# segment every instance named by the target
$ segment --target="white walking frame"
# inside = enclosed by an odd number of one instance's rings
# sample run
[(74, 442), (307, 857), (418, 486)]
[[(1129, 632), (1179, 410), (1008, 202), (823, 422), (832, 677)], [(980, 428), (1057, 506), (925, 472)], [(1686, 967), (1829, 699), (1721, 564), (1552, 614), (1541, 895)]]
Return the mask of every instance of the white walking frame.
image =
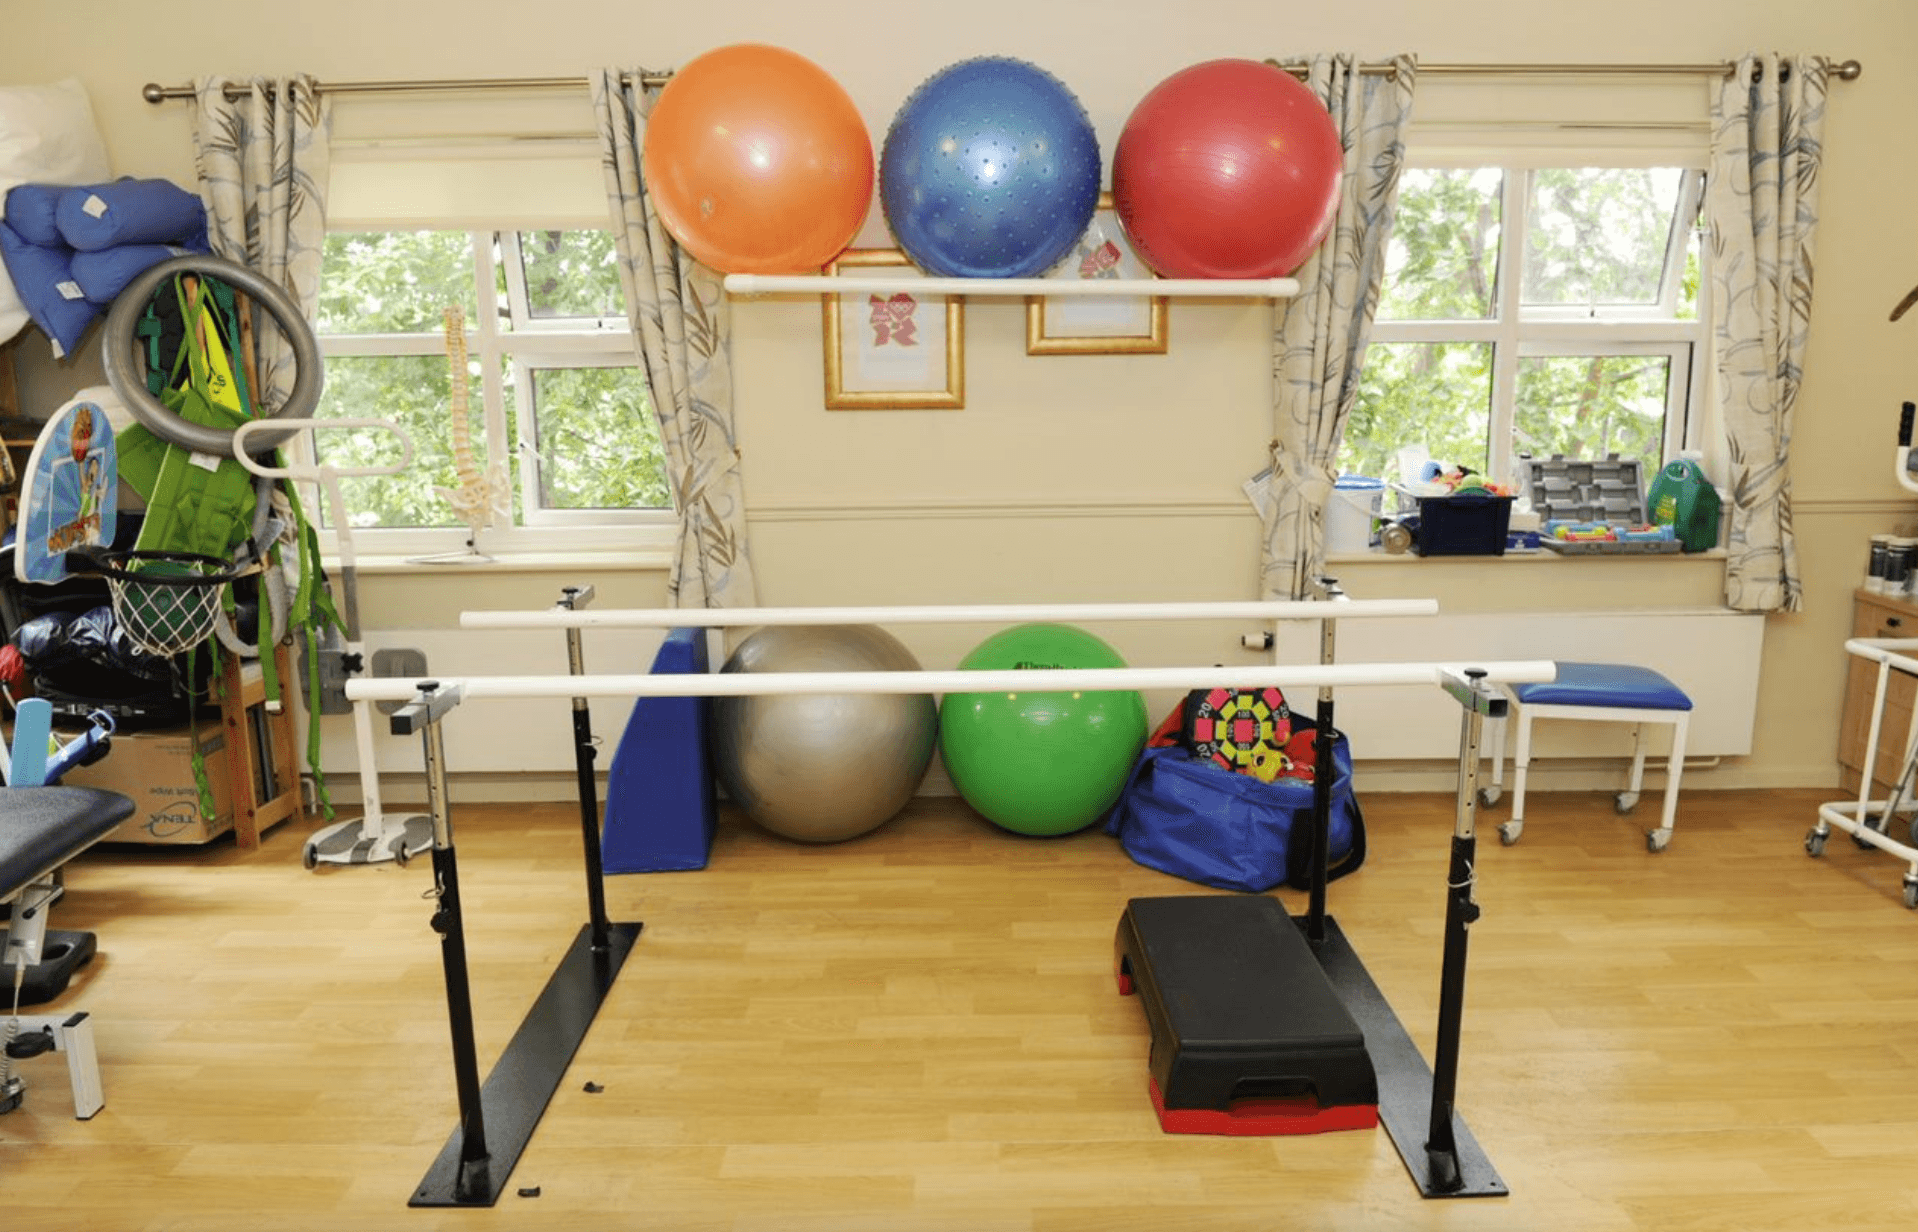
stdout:
[(1885, 798), (1872, 798), (1890, 679), (1894, 671), (1918, 676), (1918, 639), (1853, 638), (1844, 643), (1849, 654), (1877, 663), (1874, 694), (1856, 799), (1822, 804), (1818, 810), (1818, 821), (1805, 838), (1805, 849), (1814, 857), (1822, 855), (1832, 828), (1849, 833), (1859, 845), (1878, 848), (1907, 863), (1901, 887), (1904, 906), (1918, 909), (1918, 822), (1909, 833), (1913, 843), (1900, 842), (1887, 834), (1894, 818), (1909, 818), (1918, 805), (1918, 711), (1914, 711), (1905, 737), (1898, 779)]
[[(1873, 846), (1907, 862), (1902, 884), (1904, 906), (1918, 910), (1918, 822), (1912, 825), (1910, 845), (1890, 838), (1887, 832), (1894, 816), (1911, 813), (1918, 803), (1914, 796), (1914, 778), (1918, 776), (1918, 711), (1914, 711), (1905, 742), (1898, 780), (1887, 799), (1871, 799), (1892, 671), (1918, 676), (1918, 639), (1853, 638), (1844, 643), (1847, 653), (1877, 663), (1874, 696), (1856, 800), (1832, 802), (1819, 806), (1817, 821), (1804, 840), (1805, 850), (1814, 857), (1822, 855), (1832, 827), (1848, 832), (1860, 846)], [(1905, 402), (1893, 472), (1900, 487), (1918, 494), (1918, 476), (1913, 473), (1912, 437), (1914, 404)]]
[[(249, 421), (234, 430), (234, 456), (254, 475), (281, 480), (310, 482), (321, 490), (337, 538), (345, 638), (343, 660), (351, 670), (363, 670), (364, 644), (357, 602), (357, 565), (350, 525), (339, 484), (341, 477), (377, 477), (400, 473), (410, 465), (415, 450), (410, 435), (393, 421), (373, 418), (278, 419)], [(303, 850), (305, 865), (394, 862), (403, 862), (432, 845), (430, 819), (424, 815), (387, 816), (379, 790), (370, 702), (355, 701), (352, 708), (361, 786), (362, 817), (330, 824), (308, 837)], [(242, 446), (246, 436), (257, 430), (369, 429), (397, 437), (402, 453), (397, 463), (374, 466), (346, 467), (296, 462), (273, 467), (250, 455)]]

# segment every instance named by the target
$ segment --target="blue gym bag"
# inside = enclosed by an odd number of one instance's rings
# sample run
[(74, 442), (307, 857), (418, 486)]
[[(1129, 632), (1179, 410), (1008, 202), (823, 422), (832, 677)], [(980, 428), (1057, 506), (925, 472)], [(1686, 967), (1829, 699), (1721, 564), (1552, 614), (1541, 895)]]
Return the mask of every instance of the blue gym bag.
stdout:
[[(1282, 883), (1297, 890), (1311, 887), (1313, 786), (1309, 780), (1285, 777), (1270, 782), (1223, 767), (1181, 745), (1147, 747), (1140, 755), (1128, 783), (1108, 817), (1106, 827), (1138, 864), (1219, 889), (1264, 892)], [(1350, 752), (1345, 736), (1334, 731), (1328, 881), (1358, 870), (1366, 851), (1363, 817), (1353, 791)]]

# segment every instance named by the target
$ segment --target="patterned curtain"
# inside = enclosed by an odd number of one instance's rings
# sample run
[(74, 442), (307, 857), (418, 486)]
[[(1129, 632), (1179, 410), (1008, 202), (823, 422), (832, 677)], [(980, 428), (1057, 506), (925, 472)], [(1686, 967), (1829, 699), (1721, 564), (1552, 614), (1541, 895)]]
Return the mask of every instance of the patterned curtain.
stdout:
[[(331, 108), (311, 76), (298, 76), (279, 80), (208, 77), (197, 83), (192, 125), (200, 192), (208, 214), (209, 238), (215, 254), (242, 264), (283, 285), (309, 321), (316, 314), (325, 236), (325, 192), (329, 177)], [(257, 373), (256, 404), (269, 411), (284, 404), (296, 377), (292, 350), (274, 329), (255, 334)]]
[(1266, 598), (1304, 598), (1323, 561), (1323, 516), (1336, 480), (1333, 464), (1358, 387), (1364, 351), (1377, 305), (1404, 151), (1403, 136), (1416, 84), (1416, 59), (1406, 54), (1394, 58), (1392, 75), (1364, 75), (1351, 55), (1314, 57), (1305, 83), (1327, 106), (1340, 131), (1344, 154), (1340, 202), (1334, 227), (1316, 253), (1294, 275), (1302, 286), (1298, 297), (1283, 304), (1274, 340), (1274, 428), (1269, 467), (1243, 485), (1263, 524), (1260, 591)]
[(732, 413), (730, 317), (720, 275), (694, 261), (666, 233), (643, 182), (641, 158), (646, 122), (659, 90), (643, 87), (641, 71), (603, 70), (592, 78), (592, 96), (629, 320), (640, 345), (680, 523), (680, 539), (668, 582), (669, 604), (687, 607), (753, 606), (755, 587), (747, 550), (744, 487)]
[(1726, 602), (1733, 609), (1752, 612), (1799, 611), (1803, 601), (1793, 535), (1787, 461), (1812, 301), (1817, 198), (1830, 65), (1822, 57), (1745, 56), (1719, 89), (1713, 103), (1713, 135), (1707, 201), (1713, 248), (1713, 285), (1720, 406), (1731, 458)]

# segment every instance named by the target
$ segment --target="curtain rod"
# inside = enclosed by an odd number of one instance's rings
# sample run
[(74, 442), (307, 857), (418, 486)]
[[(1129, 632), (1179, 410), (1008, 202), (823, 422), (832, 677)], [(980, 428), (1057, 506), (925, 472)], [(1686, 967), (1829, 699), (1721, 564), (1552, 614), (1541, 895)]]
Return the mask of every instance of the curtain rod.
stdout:
[[(1419, 75), (1500, 76), (1556, 76), (1727, 75), (1736, 67), (1730, 62), (1691, 64), (1472, 64), (1419, 64)], [(452, 79), (319, 83), (320, 92), (335, 94), (368, 94), (510, 90), (586, 89), (591, 83), (586, 77), (532, 77), (528, 78)], [(145, 84), (141, 96), (150, 104), (194, 98), (195, 87)], [(1856, 80), (1862, 73), (1862, 63), (1854, 58), (1833, 64), (1833, 75), (1841, 80)], [(1362, 65), (1364, 74), (1391, 76), (1396, 70), (1390, 62)], [(639, 78), (644, 86), (663, 86), (672, 76), (671, 72), (648, 73)], [(1304, 72), (1303, 62), (1266, 61), (1296, 74)], [(237, 86), (229, 90), (229, 98), (239, 93)]]

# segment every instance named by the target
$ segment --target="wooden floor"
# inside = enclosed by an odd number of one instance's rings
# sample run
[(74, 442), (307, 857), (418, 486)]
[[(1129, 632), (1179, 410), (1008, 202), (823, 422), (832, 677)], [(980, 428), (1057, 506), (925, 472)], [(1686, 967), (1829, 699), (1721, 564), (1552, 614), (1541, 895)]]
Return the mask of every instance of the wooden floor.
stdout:
[[(1830, 791), (1689, 793), (1670, 850), (1648, 855), (1639, 828), (1598, 795), (1533, 795), (1523, 843), (1499, 847), (1486, 809), (1458, 1107), (1512, 1191), (1508, 1198), (1421, 1201), (1383, 1130), (1262, 1140), (1162, 1136), (1146, 1099), (1146, 1023), (1111, 980), (1113, 928), (1129, 896), (1210, 892), (1136, 866), (1101, 832), (1040, 841), (998, 833), (954, 801), (924, 801), (864, 841), (803, 849), (728, 818), (707, 871), (608, 879), (613, 918), (644, 920), (646, 930), (497, 1208), (412, 1211), (405, 1202), (454, 1127), (455, 1105), (428, 864), (303, 871), (298, 833), (276, 832), (262, 850), (97, 849), (73, 865), (53, 925), (98, 930), (103, 953), (55, 1008), (89, 1009), (97, 1024), (107, 1108), (89, 1123), (73, 1120), (60, 1057), (26, 1062), (27, 1106), (0, 1121), (0, 1228), (35, 1230), (667, 1229), (671, 1232), (1097, 1232), (1265, 1229), (1730, 1230), (1913, 1229), (1918, 1217), (1918, 918), (1900, 901), (1901, 864), (1838, 835), (1815, 862), (1800, 841)], [(481, 1051), (488, 1066), (584, 918), (577, 817), (569, 806), (469, 805), (456, 810)], [(1332, 910), (1415, 1039), (1430, 1055), (1451, 796), (1369, 796), (1371, 862), (1332, 889)]]

